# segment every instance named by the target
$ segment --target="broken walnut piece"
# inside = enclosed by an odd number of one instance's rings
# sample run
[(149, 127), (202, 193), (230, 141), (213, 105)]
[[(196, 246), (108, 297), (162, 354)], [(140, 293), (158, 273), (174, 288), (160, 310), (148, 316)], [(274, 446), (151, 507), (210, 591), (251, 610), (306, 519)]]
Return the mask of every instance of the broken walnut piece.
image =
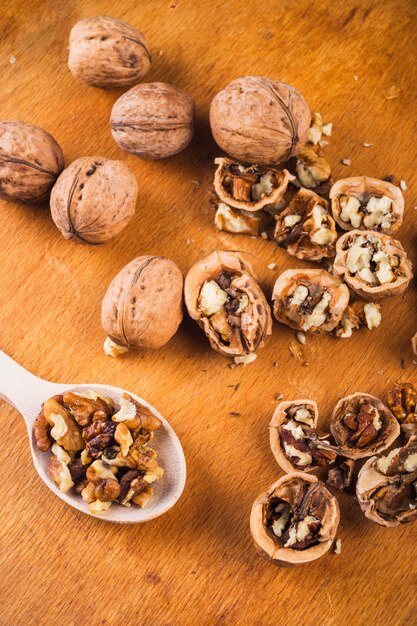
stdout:
[(333, 466), (329, 468), (327, 477), (326, 484), (339, 490), (343, 490), (348, 488), (352, 482), (355, 463), (354, 459), (347, 459), (339, 456)]
[(251, 511), (250, 524), (251, 532), (257, 551), (275, 564), (283, 566), (298, 565), (312, 561), (324, 555), (330, 548), (335, 538), (340, 518), (339, 507), (336, 499), (327, 487), (313, 475), (301, 472), (293, 472), (282, 477), (255, 500)]
[(48, 472), (53, 481), (57, 484), (60, 490), (65, 493), (71, 489), (74, 485), (68, 465), (71, 461), (71, 456), (60, 446), (56, 443), (53, 443), (51, 452), (52, 452), (48, 466)]
[(368, 302), (358, 299), (351, 300), (350, 303), (343, 314), (342, 318), (336, 328), (332, 331), (334, 335), (339, 338), (350, 338), (355, 330), (366, 327), (370, 330), (379, 327), (382, 318), (381, 313), (381, 305), (373, 302)]
[(304, 148), (290, 164), (289, 167), (291, 172), (295, 172), (299, 186), (309, 189), (313, 189), (318, 193), (322, 195), (327, 195), (332, 183), (330, 166), (326, 159), (310, 148)]
[(264, 211), (258, 211), (254, 213), (237, 209), (233, 209), (223, 202), (220, 202), (215, 213), (214, 223), (217, 229), (223, 231), (235, 234), (243, 234), (255, 236), (259, 236), (263, 232), (267, 231), (272, 224), (273, 220), (272, 216)]
[(91, 424), (93, 420), (105, 418), (113, 413), (114, 403), (112, 399), (102, 396), (91, 390), (83, 392), (76, 392), (68, 391), (63, 394), (63, 402), (69, 409), (78, 424), (83, 428)]
[(63, 396), (58, 395), (48, 399), (43, 405), (43, 413), (46, 421), (51, 426), (50, 435), (58, 444), (68, 452), (75, 452), (83, 449), (85, 445), (79, 428), (74, 418), (70, 413), (63, 405)]
[(405, 382), (403, 383), (400, 382), (395, 384), (393, 388), (387, 394), (387, 404), (400, 423), (401, 425), (401, 429), (407, 437), (417, 433), (417, 391), (415, 387), (412, 383)]
[(40, 451), (45, 452), (50, 449), (54, 441), (50, 434), (51, 428), (50, 424), (46, 421), (43, 410), (43, 407), (33, 425), (34, 435), (37, 447)]

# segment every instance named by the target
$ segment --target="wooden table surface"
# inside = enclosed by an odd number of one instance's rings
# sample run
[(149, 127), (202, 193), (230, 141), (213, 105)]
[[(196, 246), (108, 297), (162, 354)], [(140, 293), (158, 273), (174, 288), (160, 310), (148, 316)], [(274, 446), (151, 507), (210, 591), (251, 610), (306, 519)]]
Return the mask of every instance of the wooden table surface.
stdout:
[[(289, 353), (296, 333), (276, 323), (265, 348), (251, 366), (229, 369), (227, 360), (212, 352), (203, 334), (190, 319), (185, 319), (174, 339), (160, 351), (111, 359), (102, 352), (101, 301), (110, 280), (126, 263), (139, 254), (161, 254), (171, 257), (185, 273), (196, 260), (217, 248), (242, 250), (252, 263), (269, 298), (276, 276), (286, 268), (304, 266), (269, 242), (215, 232), (210, 201), (214, 157), (220, 153), (210, 135), (208, 113), (211, 97), (231, 80), (246, 74), (262, 74), (294, 84), (335, 129), (326, 153), (335, 177), (364, 174), (376, 177), (390, 176), (407, 181), (405, 221), (398, 235), (417, 268), (416, 82), (415, 65), (417, 5), (411, 0), (392, 0), (336, 3), (329, 0), (200, 1), (178, 0), (2, 1), (0, 11), (0, 54), (1, 88), (0, 119), (20, 118), (49, 130), (62, 145), (67, 163), (87, 154), (123, 159), (136, 174), (140, 188), (136, 217), (120, 237), (101, 247), (88, 247), (65, 241), (53, 225), (47, 206), (38, 208), (1, 202), (0, 348), (40, 377), (61, 382), (101, 382), (127, 388), (150, 400), (172, 424), (182, 441), (188, 464), (188, 482), (180, 502), (165, 516), (142, 526), (121, 527), (93, 519), (68, 508), (48, 491), (33, 469), (24, 422), (7, 404), (1, 402), (0, 561), (0, 622), (3, 626), (64, 623), (69, 625), (258, 624), (330, 625), (359, 624), (416, 624), (416, 524), (388, 530), (365, 519), (352, 495), (340, 496), (342, 551), (300, 568), (280, 570), (256, 555), (249, 531), (249, 514), (253, 499), (281, 474), (269, 449), (267, 425), (275, 405), (274, 396), (310, 397), (318, 401), (323, 427), (338, 397), (360, 390), (382, 396), (397, 378), (417, 382), (417, 370), (410, 348), (410, 338), (417, 329), (415, 281), (404, 296), (385, 303), (381, 329), (359, 332), (350, 340), (310, 336), (304, 348), (307, 367)], [(108, 122), (112, 105), (122, 91), (107, 92), (87, 87), (72, 76), (67, 67), (67, 45), (70, 28), (80, 18), (106, 13), (133, 23), (145, 33), (155, 59), (146, 80), (170, 82), (188, 91), (195, 99), (197, 114), (196, 136), (188, 150), (166, 161), (146, 162), (122, 152), (112, 139)], [(399, 97), (389, 100), (382, 94), (395, 86)], [(352, 159), (351, 168), (340, 164), (342, 158)], [(273, 271), (266, 268), (272, 261), (279, 266)]]

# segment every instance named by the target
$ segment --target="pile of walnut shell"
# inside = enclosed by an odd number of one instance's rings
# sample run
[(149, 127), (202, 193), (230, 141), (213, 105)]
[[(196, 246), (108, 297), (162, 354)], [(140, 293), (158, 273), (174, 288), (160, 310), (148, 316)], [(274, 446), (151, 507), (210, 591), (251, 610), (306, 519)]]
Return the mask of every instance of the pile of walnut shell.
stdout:
[[(279, 565), (297, 565), (317, 559), (329, 550), (336, 536), (340, 517), (339, 509), (334, 490), (348, 489), (356, 478), (356, 497), (365, 516), (374, 522), (387, 527), (394, 527), (417, 519), (417, 392), (411, 383), (398, 383), (387, 395), (387, 405), (373, 395), (356, 393), (341, 399), (334, 408), (330, 421), (330, 433), (321, 433), (318, 428), (318, 408), (314, 401), (307, 399), (282, 402), (277, 406), (269, 425), (270, 446), (278, 465), (286, 474), (256, 499), (252, 509), (250, 524), (255, 545), (259, 552)], [(310, 472), (318, 472), (322, 475), (320, 480)]]

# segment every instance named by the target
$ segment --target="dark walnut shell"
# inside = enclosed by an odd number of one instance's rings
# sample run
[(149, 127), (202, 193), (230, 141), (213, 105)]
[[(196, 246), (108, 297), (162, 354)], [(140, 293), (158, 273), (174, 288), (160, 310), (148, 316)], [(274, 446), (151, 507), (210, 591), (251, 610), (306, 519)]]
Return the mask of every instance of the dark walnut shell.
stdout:
[(349, 290), (339, 279), (325, 270), (314, 269), (298, 270), (287, 270), (278, 277), (273, 289), (272, 299), (274, 303), (273, 312), (276, 319), (294, 329), (310, 333), (319, 333), (330, 332), (338, 325), (349, 302)]
[(264, 294), (257, 283), (252, 267), (239, 253), (231, 251), (215, 251), (191, 267), (185, 279), (184, 292), (186, 306), (192, 319), (196, 320), (207, 336), (213, 349), (226, 356), (244, 356), (255, 352), (264, 342), (265, 337), (272, 333), (272, 322), (270, 309)]
[(335, 256), (335, 243), (337, 239), (337, 234), (334, 220), (329, 214), (327, 201), (315, 193), (306, 189), (301, 189), (293, 198), (286, 209), (276, 216), (276, 225), (274, 238), (278, 245), (286, 249), (289, 254), (303, 260), (317, 261), (326, 258), (331, 258)]
[(378, 458), (374, 456), (369, 458), (359, 473), (356, 488), (356, 492), (359, 504), (366, 517), (374, 522), (387, 527), (395, 527), (401, 524), (412, 522), (417, 519), (417, 436), (412, 436), (406, 446), (392, 450), (387, 456)]
[(331, 416), (330, 430), (338, 446), (338, 454), (347, 458), (353, 459), (366, 458), (385, 450), (393, 444), (400, 434), (400, 426), (398, 420), (386, 405), (378, 397), (358, 392), (340, 399)]
[[(364, 230), (373, 230), (391, 235), (396, 233), (402, 224), (404, 209), (404, 199), (400, 188), (388, 182), (364, 176), (343, 179), (336, 182), (332, 187), (329, 194), (334, 219), (343, 230), (359, 229)], [(343, 211), (343, 203), (341, 199), (345, 201), (352, 197), (355, 203), (352, 220), (342, 219), (342, 215), (347, 218), (349, 213), (345, 207), (346, 215)], [(378, 203), (383, 198), (387, 198), (386, 208), (378, 210)], [(367, 209), (371, 197), (371, 208)]]
[[(336, 255), (334, 263), (334, 273), (340, 276), (357, 295), (368, 301), (377, 301), (389, 296), (400, 295), (406, 290), (413, 276), (411, 262), (400, 242), (387, 235), (373, 231), (355, 229), (346, 233), (339, 238), (336, 245)], [(371, 272), (371, 265), (376, 267)]]
[(18, 120), (7, 120), (0, 122), (0, 197), (6, 200), (27, 203), (40, 203), (47, 200), (51, 189), (64, 166), (64, 158), (61, 148), (52, 136), (41, 128)]
[(142, 158), (152, 160), (165, 158), (180, 152), (188, 146), (193, 136), (194, 122), (194, 104), (192, 98), (185, 92), (169, 84), (163, 83), (144, 83), (131, 89), (120, 97), (113, 106), (111, 117), (111, 127), (113, 138), (122, 149), (135, 154)]
[(183, 316), (182, 300), (183, 288), (183, 276), (176, 264), (169, 259), (161, 256), (141, 256), (127, 264), (112, 281), (104, 297), (102, 305), (102, 327), (113, 342), (120, 346), (135, 350), (160, 348), (168, 342), (176, 332)]
[(210, 123), (213, 136), (219, 147), (236, 159), (247, 163), (276, 164), (286, 161), (299, 152), (305, 144), (310, 124), (311, 116), (308, 106), (302, 95), (295, 87), (279, 81), (260, 76), (246, 76), (234, 80), (215, 96), (210, 106)]
[(134, 27), (120, 20), (107, 16), (98, 16), (80, 20), (72, 29), (70, 35), (68, 64), (71, 71), (76, 77), (91, 86), (102, 88), (110, 88), (131, 86), (139, 82), (149, 70), (151, 63), (151, 56), (143, 34)]
[[(335, 497), (322, 481), (318, 481), (316, 476), (301, 472), (293, 472), (282, 477), (256, 499), (253, 505), (250, 518), (250, 528), (257, 552), (278, 566), (293, 566), (314, 561), (328, 552), (336, 536), (340, 518), (339, 506)], [(272, 530), (276, 524), (276, 531)]]
[(119, 234), (127, 225), (134, 215), (138, 191), (136, 178), (126, 164), (121, 161), (111, 160), (101, 157), (83, 157), (73, 162), (60, 176), (53, 189), (51, 195), (50, 204), (53, 221), (62, 234), (67, 239), (75, 239), (81, 243), (98, 244), (103, 243)]

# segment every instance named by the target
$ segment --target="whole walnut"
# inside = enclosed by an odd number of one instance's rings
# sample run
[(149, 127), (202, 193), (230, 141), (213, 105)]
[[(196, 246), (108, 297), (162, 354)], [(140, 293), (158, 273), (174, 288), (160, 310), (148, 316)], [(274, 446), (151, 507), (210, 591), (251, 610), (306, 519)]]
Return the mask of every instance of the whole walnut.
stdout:
[[(183, 312), (182, 304), (183, 276), (176, 264), (169, 259), (161, 256), (140, 256), (128, 263), (112, 281), (104, 297), (102, 305), (102, 326), (108, 337), (105, 344), (106, 353), (115, 356), (124, 349), (159, 348), (166, 344), (173, 336), (182, 320)], [(116, 350), (108, 350), (115, 345)], [(118, 351), (118, 346), (123, 349)]]
[(112, 160), (101, 157), (83, 157), (78, 159), (62, 172), (51, 193), (50, 205), (53, 221), (66, 239), (73, 238), (83, 243), (98, 244), (103, 243), (117, 235), (124, 229), (134, 214), (137, 197), (137, 180), (126, 164), (117, 160)]
[(52, 136), (41, 128), (34, 125), (17, 120), (0, 121), (0, 197), (7, 200), (29, 203), (40, 203), (48, 199), (50, 191), (64, 165), (64, 158), (61, 148)]
[(210, 124), (215, 141), (224, 151), (239, 160), (252, 163), (270, 163), (276, 164), (287, 160), (299, 152), (305, 144), (310, 123), (311, 115), (307, 104), (302, 95), (295, 87), (279, 81), (260, 76), (246, 76), (234, 80), (215, 96), (210, 106)]
[(169, 157), (183, 150), (190, 142), (193, 136), (194, 116), (194, 104), (192, 98), (183, 91), (171, 85), (164, 83), (145, 83), (134, 87), (120, 97), (113, 106), (111, 117), (111, 126), (113, 137), (120, 147), (145, 159), (153, 160)]
[(117, 19), (107, 16), (99, 16), (81, 20), (72, 28), (70, 36), (68, 65), (71, 71), (75, 76), (89, 85), (101, 88), (109, 88), (130, 86), (139, 82), (149, 70), (151, 63), (151, 56), (143, 34), (131, 25)]

